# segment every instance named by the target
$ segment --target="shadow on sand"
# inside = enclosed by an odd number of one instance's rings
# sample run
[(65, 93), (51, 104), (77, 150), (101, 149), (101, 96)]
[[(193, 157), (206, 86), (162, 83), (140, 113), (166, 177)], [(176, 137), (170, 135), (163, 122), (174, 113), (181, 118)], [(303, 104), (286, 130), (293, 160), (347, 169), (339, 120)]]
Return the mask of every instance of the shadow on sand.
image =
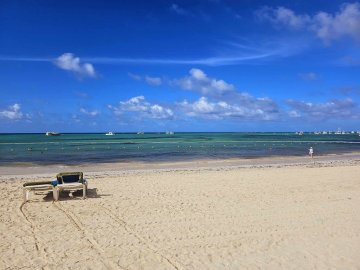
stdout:
[[(82, 200), (83, 198), (83, 191), (81, 190), (72, 191), (62, 190), (59, 195), (59, 201), (74, 200)], [(86, 199), (96, 199), (107, 196), (112, 196), (112, 194), (99, 194), (97, 188), (88, 188), (87, 190)], [(43, 198), (44, 201), (51, 202), (53, 201), (53, 193), (51, 192), (46, 193), (48, 194), (40, 193), (35, 193), (38, 195), (45, 195)]]

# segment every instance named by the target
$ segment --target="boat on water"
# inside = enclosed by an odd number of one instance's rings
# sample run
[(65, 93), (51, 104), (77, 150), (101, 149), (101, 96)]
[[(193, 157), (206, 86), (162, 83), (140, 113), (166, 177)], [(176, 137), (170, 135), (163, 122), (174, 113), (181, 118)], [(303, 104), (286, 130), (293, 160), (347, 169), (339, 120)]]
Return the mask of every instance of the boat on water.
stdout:
[(111, 132), (109, 132), (104, 135), (108, 136), (112, 136), (116, 134), (112, 132)]
[(45, 135), (48, 136), (57, 136), (62, 135), (60, 133), (54, 132), (46, 132)]

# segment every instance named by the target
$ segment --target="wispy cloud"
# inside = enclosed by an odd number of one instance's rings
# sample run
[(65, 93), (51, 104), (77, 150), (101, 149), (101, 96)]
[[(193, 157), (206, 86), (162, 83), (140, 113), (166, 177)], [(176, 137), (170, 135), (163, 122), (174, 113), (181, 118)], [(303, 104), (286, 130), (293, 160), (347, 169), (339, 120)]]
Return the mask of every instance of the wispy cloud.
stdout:
[(300, 73), (299, 76), (302, 80), (309, 81), (313, 81), (318, 80), (319, 77), (318, 74), (317, 74), (313, 72), (309, 72), (307, 73)]
[(306, 14), (302, 15), (297, 15), (293, 10), (283, 7), (271, 8), (273, 7), (270, 7), (266, 6), (256, 11), (255, 14), (259, 20), (270, 21), (271, 23), (279, 25), (283, 25), (293, 29), (301, 29), (307, 25), (311, 20), (310, 16)]
[(162, 83), (162, 79), (158, 77), (145, 76), (145, 80), (149, 85), (156, 86), (160, 86)]
[(18, 57), (8, 56), (0, 55), (0, 61), (20, 62), (51, 62), (55, 59), (51, 58), (33, 57)]
[(332, 41), (345, 37), (349, 37), (360, 42), (360, 3), (356, 2), (354, 3), (346, 3), (340, 6), (339, 11), (334, 14), (321, 11), (313, 16), (306, 14), (296, 14), (293, 10), (283, 7), (279, 7), (275, 8), (271, 7), (264, 7), (255, 13), (258, 18), (264, 21), (268, 21), (278, 26), (284, 26), (294, 30), (304, 30), (312, 32), (321, 40), (328, 44)]
[(83, 114), (94, 117), (100, 114), (100, 112), (96, 110), (91, 111), (84, 108), (80, 108), (80, 112)]
[(334, 89), (335, 91), (336, 92), (346, 96), (351, 95), (360, 95), (360, 86), (342, 86)]
[(357, 2), (350, 4), (348, 3), (341, 6), (340, 11), (333, 15), (325, 12), (320, 12), (313, 17), (314, 22), (311, 26), (312, 30), (317, 34), (317, 36), (327, 42), (329, 42), (332, 40), (340, 38), (344, 36), (348, 36), (360, 41), (360, 4)]
[(173, 3), (170, 7), (170, 10), (174, 12), (179, 15), (187, 15), (189, 14), (188, 11), (181, 7), (177, 4)]
[(51, 62), (61, 69), (66, 70), (72, 72), (78, 76), (82, 78), (83, 77), (90, 77), (94, 78), (98, 76), (97, 75), (95, 70), (92, 64), (88, 63), (83, 63), (80, 58), (75, 56), (71, 53), (65, 53), (60, 56), (56, 58), (27, 57), (23, 57), (1, 56), (0, 54), (0, 61), (28, 62)]
[(80, 91), (76, 91), (74, 92), (75, 96), (76, 96), (83, 99), (87, 99), (90, 98), (89, 94), (85, 92)]
[[(244, 54), (240, 56), (222, 57), (214, 57), (194, 59), (188, 58), (175, 58), (171, 59), (163, 58), (133, 58), (111, 57), (86, 57), (82, 58), (82, 61), (90, 62), (94, 64), (120, 65), (163, 65), (190, 65), (213, 66), (223, 66), (243, 64), (249, 63), (252, 61), (259, 61), (268, 59), (279, 55), (277, 50), (272, 51)], [(82, 64), (71, 61), (78, 58), (73, 56), (60, 59), (48, 58), (18, 57), (4, 56), (0, 56), (0, 61), (36, 62), (54, 62), (61, 68), (82, 76), (95, 77), (97, 76), (93, 66), (88, 63)]]
[(269, 52), (230, 57), (213, 57), (197, 59), (175, 59), (153, 58), (135, 58), (97, 57), (90, 57), (84, 58), (84, 60), (99, 64), (116, 64), (120, 65), (125, 64), (133, 64), (156, 65), (195, 65), (214, 66), (218, 66), (235, 65), (248, 62), (252, 60), (259, 60), (269, 58), (277, 55), (277, 52)]
[(313, 120), (319, 120), (340, 119), (359, 118), (359, 107), (352, 99), (348, 98), (349, 99), (341, 99), (333, 100), (323, 103), (317, 103), (307, 102), (296, 100), (288, 100), (287, 103), (291, 108), (289, 116), (292, 117), (300, 117), (307, 118)]
[(65, 53), (55, 59), (54, 64), (58, 67), (64, 70), (66, 70), (72, 72), (78, 76), (83, 77), (90, 77), (95, 78), (97, 75), (94, 68), (92, 64), (88, 63), (83, 63), (81, 62), (79, 57), (75, 57), (74, 54), (70, 53)]
[(142, 76), (137, 74), (131, 73), (129, 72), (128, 74), (131, 79), (138, 81), (144, 81), (148, 84), (152, 86), (158, 86), (162, 85), (163, 81), (160, 77), (156, 77), (148, 76), (149, 75)]
[(342, 57), (339, 61), (339, 62), (341, 65), (352, 66), (360, 66), (360, 57), (356, 56), (358, 57), (350, 56), (345, 56), (347, 57)]
[(142, 76), (140, 75), (129, 72), (128, 75), (128, 76), (134, 80), (139, 81), (143, 80), (142, 79)]

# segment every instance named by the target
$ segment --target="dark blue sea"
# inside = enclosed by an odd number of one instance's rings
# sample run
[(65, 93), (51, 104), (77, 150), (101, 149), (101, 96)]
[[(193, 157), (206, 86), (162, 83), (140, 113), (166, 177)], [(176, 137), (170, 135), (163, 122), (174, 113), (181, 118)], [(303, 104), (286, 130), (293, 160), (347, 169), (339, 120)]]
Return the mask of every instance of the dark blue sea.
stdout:
[(179, 161), (199, 159), (253, 158), (275, 156), (303, 156), (308, 154), (308, 148), (313, 147), (316, 155), (339, 154), (353, 152), (360, 152), (360, 138), (358, 134), (325, 134), (318, 135), (310, 133), (304, 133), (304, 135), (298, 135), (294, 133), (177, 133), (173, 134), (155, 133), (138, 134), (134, 133), (117, 133), (113, 136), (107, 136), (103, 133), (87, 134), (62, 134), (58, 136), (45, 136), (45, 134), (0, 134), (0, 165), (26, 162), (40, 164), (77, 164), (91, 162), (117, 162), (144, 161), (148, 162), (167, 161)]

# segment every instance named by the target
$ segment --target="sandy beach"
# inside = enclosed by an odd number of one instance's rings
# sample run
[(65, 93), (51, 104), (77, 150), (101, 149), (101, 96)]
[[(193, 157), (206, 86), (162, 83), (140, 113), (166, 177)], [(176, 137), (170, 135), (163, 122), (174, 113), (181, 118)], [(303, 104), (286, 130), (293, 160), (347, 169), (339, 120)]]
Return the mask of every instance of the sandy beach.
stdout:
[[(188, 163), (166, 164), (134, 164), (127, 166), (109, 164), (101, 168), (89, 164), (81, 167), (41, 166), (0, 167), (0, 217), (0, 269), (360, 269), (360, 158), (347, 157), (342, 159), (322, 158), (312, 162), (307, 159), (247, 161), (203, 161)], [(31, 201), (23, 205), (22, 184), (28, 181), (50, 180), (59, 172), (77, 169), (83, 170), (89, 183), (88, 199), (81, 200), (81, 192), (69, 197), (67, 193), (61, 194), (61, 200), (53, 203), (52, 194), (31, 194)]]
[(122, 1), (81, 0), (71, 1), (27, 0), (0, 0), (0, 270), (316, 270), (360, 270), (360, 0), (312, 1), (193, 0), (189, 1), (140, 0)]

